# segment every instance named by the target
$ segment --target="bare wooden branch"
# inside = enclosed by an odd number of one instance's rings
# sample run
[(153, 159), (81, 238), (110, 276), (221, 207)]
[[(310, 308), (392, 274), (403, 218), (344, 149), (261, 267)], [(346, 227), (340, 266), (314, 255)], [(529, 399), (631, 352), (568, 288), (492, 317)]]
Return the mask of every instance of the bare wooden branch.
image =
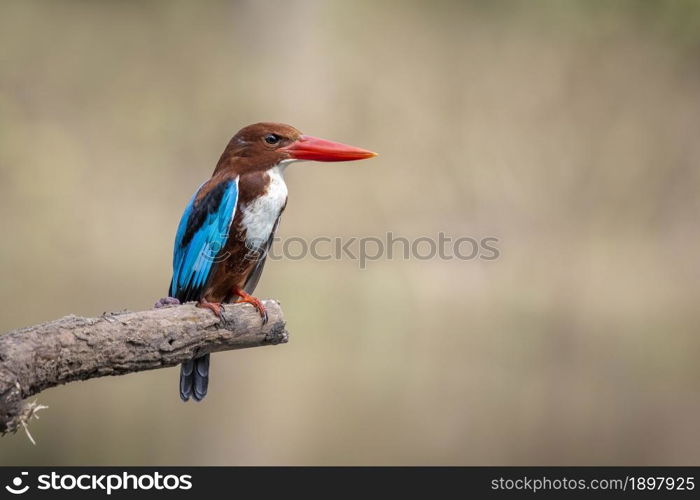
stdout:
[(72, 315), (53, 321), (9, 332), (0, 336), (0, 434), (15, 431), (26, 424), (42, 406), (24, 400), (29, 397), (55, 385), (109, 375), (119, 375), (146, 370), (175, 366), (195, 356), (213, 352), (285, 343), (289, 340), (279, 302), (265, 300), (270, 321), (264, 326), (257, 311), (249, 304), (227, 304), (222, 321), (209, 311), (187, 304), (137, 312), (108, 313), (96, 318), (85, 318)]

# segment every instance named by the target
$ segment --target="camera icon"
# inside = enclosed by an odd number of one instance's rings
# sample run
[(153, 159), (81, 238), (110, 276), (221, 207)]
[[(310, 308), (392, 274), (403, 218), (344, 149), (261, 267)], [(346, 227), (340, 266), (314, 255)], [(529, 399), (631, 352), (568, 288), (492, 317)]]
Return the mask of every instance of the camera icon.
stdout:
[(22, 486), (23, 480), (23, 476), (27, 476), (29, 472), (21, 472), (21, 475), (16, 477), (12, 479), (12, 485), (6, 485), (5, 488), (10, 493), (19, 495), (25, 493), (29, 489), (29, 485)]

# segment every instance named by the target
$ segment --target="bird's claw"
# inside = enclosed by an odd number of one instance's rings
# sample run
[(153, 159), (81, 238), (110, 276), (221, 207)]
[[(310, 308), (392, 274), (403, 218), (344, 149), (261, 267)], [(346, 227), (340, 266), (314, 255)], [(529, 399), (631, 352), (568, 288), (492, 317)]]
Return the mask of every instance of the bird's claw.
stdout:
[(236, 289), (234, 293), (240, 297), (235, 303), (248, 303), (254, 306), (260, 315), (262, 320), (263, 325), (267, 324), (269, 318), (265, 307), (261, 300), (247, 293), (241, 289)]
[(205, 308), (211, 310), (219, 319), (223, 319), (222, 316), (224, 311), (223, 304), (216, 302), (209, 302), (204, 299), (201, 299), (197, 302), (196, 307)]
[(268, 314), (265, 307), (260, 300), (254, 297), (244, 299), (243, 298), (238, 300), (237, 303), (248, 303), (252, 305), (257, 311), (261, 317), (263, 325), (267, 324), (269, 319)]

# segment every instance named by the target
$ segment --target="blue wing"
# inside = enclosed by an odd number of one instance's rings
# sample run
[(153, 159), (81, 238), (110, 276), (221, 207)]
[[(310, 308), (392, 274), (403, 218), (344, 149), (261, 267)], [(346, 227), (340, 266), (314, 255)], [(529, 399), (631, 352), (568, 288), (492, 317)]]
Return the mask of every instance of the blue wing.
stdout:
[(169, 295), (177, 298), (182, 302), (198, 300), (211, 273), (212, 266), (218, 253), (224, 246), (228, 237), (228, 232), (234, 217), (238, 195), (238, 178), (219, 183), (204, 196), (196, 201), (198, 190), (187, 205), (179, 224), (174, 245), (173, 274)]

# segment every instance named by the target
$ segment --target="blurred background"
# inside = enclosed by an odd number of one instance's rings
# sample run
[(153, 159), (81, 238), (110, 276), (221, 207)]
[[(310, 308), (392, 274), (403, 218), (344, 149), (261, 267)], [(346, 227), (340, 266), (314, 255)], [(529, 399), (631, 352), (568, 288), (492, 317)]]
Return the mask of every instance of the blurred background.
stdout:
[(354, 260), (269, 261), (256, 295), (280, 299), (293, 337), (288, 345), (214, 354), (209, 397), (201, 404), (182, 404), (177, 393), (178, 368), (75, 383), (46, 391), (37, 398), (49, 407), (31, 427), (36, 447), (21, 433), (0, 439), (0, 464), (400, 464), (696, 464), (700, 461), (700, 311), (699, 220), (700, 212), (700, 3), (693, 1), (281, 1), (165, 2), (4, 1), (0, 9), (0, 289), (0, 332), (71, 314), (94, 316), (110, 310), (148, 308), (168, 290), (174, 230), (191, 193), (209, 176), (228, 139), (242, 126), (262, 120), (287, 122), (306, 132), (379, 151), (378, 159), (354, 164), (300, 164), (286, 170), (290, 196), (279, 236), (438, 236), (498, 237), (498, 260), (382, 259), (361, 270)]

